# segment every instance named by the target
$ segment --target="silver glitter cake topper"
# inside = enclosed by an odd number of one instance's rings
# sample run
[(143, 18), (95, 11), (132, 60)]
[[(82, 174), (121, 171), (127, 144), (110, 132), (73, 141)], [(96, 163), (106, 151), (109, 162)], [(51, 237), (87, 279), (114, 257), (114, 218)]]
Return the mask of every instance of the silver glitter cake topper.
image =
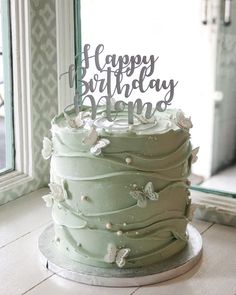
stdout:
[[(73, 88), (76, 80), (77, 84), (77, 89), (74, 98), (75, 109), (77, 114), (81, 111), (83, 105), (89, 101), (91, 108), (91, 118), (95, 120), (97, 113), (98, 107), (101, 106), (101, 102), (105, 100), (106, 110), (106, 116), (109, 121), (114, 121), (114, 114), (126, 109), (128, 112), (128, 120), (129, 124), (133, 124), (135, 114), (139, 115), (143, 115), (146, 119), (150, 119), (154, 114), (156, 110), (160, 112), (165, 111), (172, 101), (174, 96), (176, 86), (178, 81), (171, 80), (152, 79), (151, 77), (154, 73), (156, 61), (160, 58), (153, 55), (148, 56), (134, 55), (122, 55), (113, 54), (103, 55), (104, 49), (104, 44), (99, 44), (92, 52), (90, 44), (85, 44), (83, 49), (81, 63), (79, 66), (70, 65), (68, 71), (59, 77), (68, 74), (70, 87)], [(140, 93), (145, 93), (150, 90), (154, 90), (156, 92), (165, 91), (164, 98), (154, 104), (150, 102), (143, 103), (139, 97), (134, 101), (127, 101), (119, 100), (112, 104), (112, 99), (117, 95), (123, 95), (127, 100), (136, 90)], [(87, 75), (88, 71), (91, 66), (95, 66), (95, 70), (92, 77), (88, 80)], [(101, 93), (101, 97), (97, 100), (93, 97), (95, 91)], [(130, 79), (130, 83), (124, 82)]]

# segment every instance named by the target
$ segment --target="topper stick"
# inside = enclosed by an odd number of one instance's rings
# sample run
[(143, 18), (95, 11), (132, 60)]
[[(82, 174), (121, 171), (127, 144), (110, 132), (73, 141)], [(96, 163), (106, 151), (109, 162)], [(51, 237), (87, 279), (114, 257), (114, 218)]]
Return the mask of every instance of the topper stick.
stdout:
[[(76, 69), (76, 88), (79, 93), (82, 93), (82, 89), (81, 78), (82, 72), (81, 74), (82, 59), (81, 54), (82, 56), (82, 43), (81, 45), (82, 37), (82, 33), (81, 26), (82, 28), (81, 15), (81, 9), (80, 0), (76, 1), (75, 2), (75, 20), (77, 20), (75, 23), (75, 29), (77, 33), (78, 31), (77, 38), (75, 38), (75, 44), (76, 52), (78, 52), (78, 53), (75, 59)], [(78, 114), (80, 108), (82, 97), (81, 95), (77, 96), (78, 95), (75, 95), (74, 100), (76, 114)], [(75, 102), (75, 98), (79, 100)]]

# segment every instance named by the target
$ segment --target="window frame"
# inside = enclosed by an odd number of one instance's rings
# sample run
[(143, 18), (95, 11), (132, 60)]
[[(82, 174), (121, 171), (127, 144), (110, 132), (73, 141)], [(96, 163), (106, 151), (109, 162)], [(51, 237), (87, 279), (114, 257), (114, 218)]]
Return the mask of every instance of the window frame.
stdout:
[(33, 161), (32, 136), (31, 87), (31, 51), (30, 28), (30, 0), (24, 1), (10, 1), (10, 5), (12, 40), (12, 68), (13, 94), (14, 115), (13, 113), (14, 123), (15, 155), (15, 166), (13, 171), (0, 175), (0, 205), (10, 200), (13, 190), (17, 191), (20, 188), (18, 193), (15, 194), (14, 198), (20, 196), (22, 193), (22, 186), (27, 185), (30, 181), (34, 180), (34, 168)]
[(56, 0), (56, 14), (57, 36), (57, 59), (58, 81), (58, 106), (59, 112), (62, 112), (67, 105), (73, 103), (73, 98), (75, 94), (75, 89), (69, 87), (68, 76), (62, 74), (67, 72), (70, 65), (74, 64), (75, 56), (74, 28), (74, 0)]
[(2, 56), (3, 60), (4, 97), (5, 97), (4, 102), (4, 108), (5, 116), (4, 123), (5, 135), (5, 166), (0, 171), (0, 175), (7, 173), (14, 170), (14, 148), (13, 125), (13, 109), (12, 98), (13, 94), (12, 87), (12, 73), (11, 69), (12, 59), (11, 36), (11, 29), (9, 17), (10, 17), (10, 1), (1, 1), (1, 12), (2, 34), (3, 52)]

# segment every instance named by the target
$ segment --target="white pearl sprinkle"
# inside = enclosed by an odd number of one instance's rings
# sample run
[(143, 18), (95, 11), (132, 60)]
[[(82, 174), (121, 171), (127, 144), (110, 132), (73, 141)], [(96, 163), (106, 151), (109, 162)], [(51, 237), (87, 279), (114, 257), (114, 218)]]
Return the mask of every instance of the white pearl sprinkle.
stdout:
[(125, 161), (127, 164), (128, 165), (132, 163), (132, 159), (130, 157), (126, 157), (128, 158), (125, 158)]
[(80, 199), (82, 200), (80, 201), (84, 201), (87, 200), (87, 196), (83, 195), (82, 195)]
[(136, 235), (138, 235), (140, 233), (136, 231)]
[(120, 236), (124, 233), (120, 230), (118, 232), (117, 230), (117, 235)]
[(135, 188), (137, 188), (137, 184), (133, 184), (133, 188), (137, 189)]
[(125, 222), (124, 221), (123, 226), (127, 226), (127, 223)]
[(112, 224), (111, 223), (107, 223), (106, 226), (107, 229), (111, 229), (112, 228)]

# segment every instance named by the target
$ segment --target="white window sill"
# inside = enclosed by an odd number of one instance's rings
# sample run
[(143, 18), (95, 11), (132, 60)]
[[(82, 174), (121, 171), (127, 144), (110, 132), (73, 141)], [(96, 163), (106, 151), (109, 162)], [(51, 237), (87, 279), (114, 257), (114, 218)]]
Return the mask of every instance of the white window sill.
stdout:
[(194, 217), (200, 219), (207, 221), (227, 225), (236, 226), (236, 199), (224, 196), (217, 195), (212, 193), (208, 193), (192, 190), (191, 191), (191, 195), (194, 212)]

